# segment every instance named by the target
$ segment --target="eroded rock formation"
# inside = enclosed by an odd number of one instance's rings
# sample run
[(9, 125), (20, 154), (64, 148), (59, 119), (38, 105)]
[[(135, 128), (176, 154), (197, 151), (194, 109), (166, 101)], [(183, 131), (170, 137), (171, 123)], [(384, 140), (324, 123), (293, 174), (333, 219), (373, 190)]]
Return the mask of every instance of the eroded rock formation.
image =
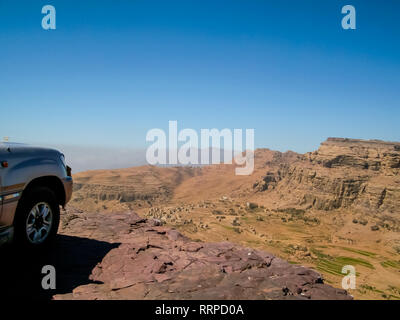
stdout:
[(374, 140), (369, 141), (335, 138), (330, 138), (322, 143), (317, 151), (306, 154), (298, 160), (290, 164), (282, 163), (277, 169), (268, 171), (258, 187), (258, 191), (272, 191), (280, 193), (297, 205), (325, 210), (352, 207), (370, 211), (386, 212), (390, 213), (397, 212), (400, 202), (400, 143), (393, 143)]

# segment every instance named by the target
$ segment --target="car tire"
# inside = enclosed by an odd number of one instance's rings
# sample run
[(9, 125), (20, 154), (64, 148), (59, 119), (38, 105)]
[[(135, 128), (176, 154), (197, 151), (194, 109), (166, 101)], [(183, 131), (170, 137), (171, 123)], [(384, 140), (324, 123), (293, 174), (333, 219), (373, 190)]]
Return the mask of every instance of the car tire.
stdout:
[(60, 209), (55, 195), (53, 191), (46, 187), (35, 187), (22, 196), (17, 208), (14, 224), (15, 231), (14, 238), (16, 245), (32, 249), (40, 249), (46, 247), (54, 241), (58, 230), (60, 218)]

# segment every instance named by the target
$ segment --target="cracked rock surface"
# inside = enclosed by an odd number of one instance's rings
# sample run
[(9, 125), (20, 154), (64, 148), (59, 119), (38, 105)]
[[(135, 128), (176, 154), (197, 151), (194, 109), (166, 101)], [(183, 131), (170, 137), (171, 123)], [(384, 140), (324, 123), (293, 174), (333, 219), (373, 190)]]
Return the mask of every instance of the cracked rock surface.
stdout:
[[(86, 248), (89, 257), (91, 250), (98, 251), (100, 246), (107, 244), (107, 250), (100, 257), (96, 256), (98, 260), (90, 272), (88, 281), (82, 281), (73, 288), (55, 294), (52, 299), (353, 299), (346, 291), (324, 284), (320, 274), (308, 268), (291, 264), (266, 252), (242, 247), (228, 242), (216, 243), (205, 243), (193, 241), (185, 237), (175, 230), (160, 225), (159, 221), (143, 219), (133, 212), (119, 213), (84, 213), (69, 209), (62, 217), (60, 229), (61, 237), (80, 238), (87, 238), (95, 241)], [(82, 260), (69, 259), (70, 265), (63, 270), (59, 276), (64, 280), (74, 276), (81, 268)]]

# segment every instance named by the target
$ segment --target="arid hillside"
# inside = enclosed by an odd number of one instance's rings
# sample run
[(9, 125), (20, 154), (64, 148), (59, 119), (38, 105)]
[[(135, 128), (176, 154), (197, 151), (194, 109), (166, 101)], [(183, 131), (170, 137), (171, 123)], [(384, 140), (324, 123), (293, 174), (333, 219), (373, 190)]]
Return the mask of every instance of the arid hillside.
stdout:
[(72, 200), (73, 204), (83, 209), (95, 211), (119, 211), (123, 209), (148, 207), (161, 204), (196, 201), (211, 199), (217, 199), (225, 195), (236, 197), (248, 196), (254, 194), (253, 184), (264, 178), (266, 172), (278, 168), (282, 163), (289, 164), (302, 157), (293, 152), (282, 153), (265, 149), (260, 149), (255, 151), (255, 169), (252, 175), (246, 176), (239, 176), (235, 175), (234, 165), (212, 165), (200, 167), (167, 167), (145, 166), (113, 170), (96, 170), (79, 173), (74, 176), (74, 196)]
[(357, 272), (357, 288), (349, 291), (357, 298), (400, 299), (400, 143), (333, 138), (328, 138), (317, 151), (301, 154), (290, 152), (283, 153), (266, 149), (255, 150), (255, 170), (251, 176), (236, 176), (233, 165), (215, 165), (200, 167), (172, 167), (165, 168), (146, 166), (117, 170), (90, 171), (74, 175), (75, 191), (71, 206), (88, 212), (119, 212), (133, 210), (145, 217), (158, 219), (162, 223), (175, 227), (185, 235), (195, 240), (212, 241), (229, 241), (258, 249), (264, 249), (293, 263), (312, 267), (322, 273), (328, 283), (341, 288), (342, 270), (343, 265), (353, 265)]

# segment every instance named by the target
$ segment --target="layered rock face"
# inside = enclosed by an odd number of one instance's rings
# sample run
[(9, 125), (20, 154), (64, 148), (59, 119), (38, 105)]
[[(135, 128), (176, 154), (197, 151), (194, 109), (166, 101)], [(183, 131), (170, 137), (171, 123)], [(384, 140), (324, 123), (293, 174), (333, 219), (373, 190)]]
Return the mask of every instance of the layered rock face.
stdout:
[(317, 151), (305, 154), (301, 159), (291, 164), (281, 164), (278, 169), (267, 172), (263, 180), (261, 191), (277, 192), (296, 205), (302, 205), (307, 208), (313, 207), (317, 209), (328, 210), (351, 207), (358, 208), (365, 210), (391, 213), (398, 212), (400, 203), (400, 143), (393, 143), (374, 140), (369, 141), (335, 138), (330, 138), (322, 143)]
[(328, 138), (327, 141), (323, 142), (318, 150), (307, 154), (311, 162), (321, 164), (325, 167), (331, 168), (350, 167), (354, 169), (366, 169), (374, 171), (379, 171), (388, 175), (395, 175), (399, 173), (400, 165), (400, 143), (379, 141), (380, 140), (362, 140), (339, 138)]
[[(70, 292), (55, 295), (54, 299), (352, 299), (345, 291), (324, 284), (320, 274), (310, 269), (296, 265), (292, 265), (266, 252), (242, 247), (228, 242), (216, 243), (205, 243), (192, 241), (173, 229), (161, 226), (157, 220), (146, 220), (132, 212), (113, 214), (91, 214), (69, 211), (63, 215), (62, 232), (63, 237), (87, 237), (103, 243), (110, 243), (110, 250), (91, 272), (90, 277), (91, 283), (79, 285)], [(64, 272), (59, 272), (58, 277), (62, 283), (62, 277), (78, 277), (79, 268), (71, 264)]]

